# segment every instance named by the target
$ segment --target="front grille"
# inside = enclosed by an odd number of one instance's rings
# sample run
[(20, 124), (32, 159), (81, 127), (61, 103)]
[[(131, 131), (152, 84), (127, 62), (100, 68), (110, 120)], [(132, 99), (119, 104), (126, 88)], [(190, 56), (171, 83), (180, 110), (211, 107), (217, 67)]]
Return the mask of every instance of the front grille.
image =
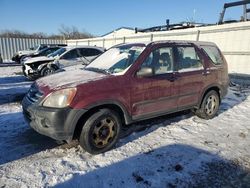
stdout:
[(39, 92), (38, 86), (37, 88), (36, 84), (32, 84), (31, 87), (28, 92), (26, 96), (28, 100), (32, 102), (33, 103), (37, 102), (41, 97), (42, 99), (43, 94), (40, 90)]

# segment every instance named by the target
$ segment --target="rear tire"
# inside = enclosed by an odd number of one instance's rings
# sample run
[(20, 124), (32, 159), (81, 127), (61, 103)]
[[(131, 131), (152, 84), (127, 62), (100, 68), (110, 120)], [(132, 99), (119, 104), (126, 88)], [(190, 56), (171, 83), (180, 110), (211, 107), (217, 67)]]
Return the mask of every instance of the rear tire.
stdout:
[(105, 152), (112, 148), (116, 143), (119, 138), (120, 133), (122, 124), (119, 116), (115, 111), (107, 109), (101, 109), (88, 118), (83, 127), (82, 130), (79, 141), (81, 146), (88, 152), (92, 154), (97, 154)]
[(209, 91), (205, 96), (200, 107), (200, 109), (197, 109), (194, 113), (199, 117), (203, 119), (211, 119), (215, 117), (219, 109), (220, 101), (218, 93), (216, 91), (212, 90), (213, 91)]

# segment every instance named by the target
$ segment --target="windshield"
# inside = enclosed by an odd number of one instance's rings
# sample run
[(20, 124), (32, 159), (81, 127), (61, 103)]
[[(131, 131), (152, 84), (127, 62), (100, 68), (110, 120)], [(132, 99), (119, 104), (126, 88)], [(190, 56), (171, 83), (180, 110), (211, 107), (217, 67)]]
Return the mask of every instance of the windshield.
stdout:
[(66, 48), (61, 48), (52, 53), (47, 56), (49, 57), (54, 57), (59, 56), (65, 52), (66, 50)]
[(98, 72), (102, 72), (112, 74), (120, 74), (120, 75), (124, 74), (127, 70), (136, 60), (145, 48), (144, 46), (134, 45), (125, 45), (121, 46), (113, 47), (98, 57), (92, 62), (87, 66), (84, 69)]

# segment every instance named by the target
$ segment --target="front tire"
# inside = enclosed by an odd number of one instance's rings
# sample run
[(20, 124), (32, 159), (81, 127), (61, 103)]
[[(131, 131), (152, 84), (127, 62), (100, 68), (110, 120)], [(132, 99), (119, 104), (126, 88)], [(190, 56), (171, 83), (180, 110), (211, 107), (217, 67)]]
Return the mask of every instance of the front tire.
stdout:
[(218, 93), (216, 91), (212, 90), (213, 91), (209, 91), (205, 96), (202, 102), (200, 109), (197, 109), (195, 112), (195, 114), (199, 117), (203, 119), (211, 119), (215, 117), (219, 109), (220, 103), (220, 101)]
[(19, 63), (22, 63), (27, 56), (24, 55), (20, 57)]
[(23, 60), (25, 57), (25, 55), (21, 55), (23, 56), (18, 57), (20, 56), (17, 57), (15, 62), (19, 64), (21, 64), (22, 61), (20, 60)]
[(42, 69), (41, 72), (41, 76), (47, 76), (53, 74), (55, 71), (55, 69), (51, 67), (51, 68), (46, 67)]
[(83, 126), (79, 141), (81, 146), (88, 152), (92, 154), (97, 154), (105, 152), (112, 148), (115, 144), (119, 138), (121, 127), (122, 126), (121, 121), (119, 116), (115, 111), (107, 109), (102, 109), (90, 116)]

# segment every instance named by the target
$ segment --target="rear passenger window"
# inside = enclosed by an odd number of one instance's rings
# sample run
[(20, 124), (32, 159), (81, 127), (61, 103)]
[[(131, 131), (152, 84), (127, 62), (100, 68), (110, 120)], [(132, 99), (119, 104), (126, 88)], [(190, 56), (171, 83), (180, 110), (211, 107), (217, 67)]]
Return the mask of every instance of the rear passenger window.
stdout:
[(203, 49), (209, 57), (212, 62), (216, 65), (219, 65), (223, 63), (223, 59), (219, 51), (216, 47), (212, 46), (202, 46)]
[(203, 64), (202, 64), (200, 59), (197, 53), (196, 52), (195, 48), (190, 46), (186, 46), (188, 47), (177, 47), (177, 57), (179, 65), (179, 70), (180, 72), (191, 71), (199, 70), (203, 69)]

